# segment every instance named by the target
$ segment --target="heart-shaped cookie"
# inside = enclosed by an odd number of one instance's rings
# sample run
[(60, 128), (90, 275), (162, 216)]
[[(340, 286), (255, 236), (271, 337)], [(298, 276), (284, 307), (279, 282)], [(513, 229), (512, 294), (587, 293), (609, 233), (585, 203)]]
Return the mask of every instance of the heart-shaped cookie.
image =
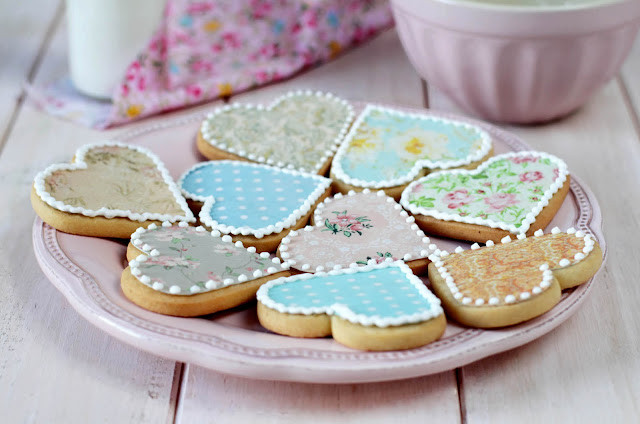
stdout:
[(379, 263), (388, 260), (404, 260), (416, 274), (426, 271), (429, 256), (437, 249), (414, 222), (414, 218), (409, 216), (393, 198), (387, 196), (381, 191), (373, 193), (366, 189), (361, 193), (352, 192), (345, 196), (338, 194), (333, 198), (328, 198), (316, 208), (313, 217), (313, 225), (291, 233), (283, 239), (279, 249), (279, 254), (291, 267), (301, 271), (314, 272), (359, 265), (367, 265), (370, 260)]
[(186, 172), (178, 181), (183, 193), (187, 198), (203, 203), (199, 216), (202, 223), (208, 227), (230, 235), (248, 245), (256, 246), (260, 251), (274, 251), (282, 238), (292, 229), (300, 228), (306, 224), (313, 207), (329, 194), (331, 180), (315, 175), (263, 165), (236, 161), (211, 161), (198, 164)]
[[(356, 120), (337, 152), (332, 164), (331, 173), (337, 184), (338, 189), (343, 193), (351, 189), (374, 188), (387, 190), (399, 186), (403, 186), (423, 174), (425, 169), (429, 171), (457, 167), (474, 167), (491, 153), (492, 146), (491, 139), (488, 133), (480, 128), (469, 124), (426, 114), (414, 114), (383, 107), (369, 105)], [(393, 197), (398, 197), (400, 193), (395, 194), (386, 192)]]
[(531, 234), (538, 229), (546, 227), (560, 206), (569, 189), (569, 175), (566, 164), (560, 158), (541, 152), (525, 151), (509, 153), (493, 157), (474, 170), (450, 170), (431, 174), (417, 180), (408, 186), (402, 194), (401, 205), (415, 216), (418, 223), (427, 233), (480, 242), (490, 239), (497, 242), (507, 234)]
[(186, 222), (195, 222), (195, 218), (165, 166), (153, 153), (141, 147), (114, 142), (104, 142), (84, 146), (77, 150), (73, 163), (51, 165), (35, 177), (32, 195), (32, 204), (39, 216), (50, 225), (62, 231), (83, 235), (127, 238), (142, 223), (153, 221)]
[(442, 301), (447, 314), (465, 325), (484, 328), (498, 327), (516, 324), (538, 316), (549, 310), (560, 300), (561, 290), (579, 285), (589, 280), (599, 268), (602, 262), (602, 252), (592, 236), (571, 228), (564, 234), (556, 226), (551, 233), (545, 235), (542, 230), (536, 231), (534, 237), (527, 238), (522, 233), (514, 241), (507, 235), (498, 245), (489, 240), (486, 247), (480, 247), (476, 242), (469, 251), (458, 247), (453, 255), (443, 251), (431, 258), (433, 262), (429, 266), (429, 276), (434, 292)]
[(271, 259), (268, 253), (258, 254), (253, 246), (245, 249), (241, 242), (233, 243), (230, 236), (222, 236), (218, 230), (210, 233), (202, 227), (190, 227), (183, 223), (175, 227), (165, 221), (160, 227), (152, 223), (147, 229), (138, 228), (131, 238), (127, 253), (130, 265), (122, 272), (121, 284), (124, 294), (135, 303), (146, 309), (163, 314), (179, 316), (199, 316), (230, 308), (253, 299), (259, 286), (274, 278), (288, 275), (287, 268), (278, 258)]
[(305, 91), (289, 92), (268, 106), (235, 104), (222, 107), (209, 114), (202, 124), (198, 139), (198, 148), (208, 159), (242, 159), (324, 175), (328, 169), (333, 154), (344, 137), (354, 116), (352, 107), (345, 101), (328, 93)]
[(312, 274), (302, 274), (272, 281), (262, 286), (258, 292), (258, 316), (262, 325), (266, 328), (277, 333), (297, 337), (322, 337), (333, 335), (335, 340), (350, 347), (367, 350), (393, 350), (417, 347), (438, 339), (444, 331), (446, 323), (440, 302), (409, 269), (403, 262), (392, 262)]

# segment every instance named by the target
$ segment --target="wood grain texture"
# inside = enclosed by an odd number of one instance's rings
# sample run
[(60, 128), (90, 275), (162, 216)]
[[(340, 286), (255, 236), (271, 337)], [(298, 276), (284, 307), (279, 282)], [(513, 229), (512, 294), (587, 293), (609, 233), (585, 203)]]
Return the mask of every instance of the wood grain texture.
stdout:
[(426, 377), (400, 381), (371, 384), (343, 385), (327, 385), (257, 381), (227, 376), (210, 371), (188, 365), (176, 418), (176, 423), (214, 423), (218, 424), (254, 422), (259, 420), (260, 424), (337, 423), (364, 423), (371, 424), (432, 422), (437, 423), (459, 423), (458, 399), (454, 372), (448, 372)]
[[(28, 194), (35, 173), (53, 161), (64, 161), (80, 144), (105, 138), (103, 134), (49, 117), (28, 107), (22, 107), (0, 158), (0, 194), (6, 206), (0, 212), (0, 235), (5, 242), (0, 246), (0, 391), (0, 407), (3, 422), (66, 422), (71, 423), (106, 422), (157, 423), (172, 419), (171, 396), (175, 363), (140, 351), (111, 338), (80, 317), (41, 272), (32, 253), (30, 233), (34, 215), (29, 205)], [(37, 74), (39, 78), (56, 78), (58, 70), (65, 69), (66, 35), (59, 29)], [(46, 7), (39, 8), (30, 3), (33, 12), (51, 15)]]
[(4, 0), (0, 2), (0, 57), (2, 57), (2, 66), (0, 66), (0, 91), (3, 95), (0, 99), (0, 148), (5, 143), (13, 123), (24, 98), (24, 84), (32, 78), (35, 70), (42, 58), (49, 41), (51, 32), (62, 17), (62, 1), (36, 0), (25, 2), (12, 2)]
[(577, 313), (555, 331), (523, 347), (478, 362), (463, 368), (461, 373), (467, 423), (494, 422), (636, 422), (640, 417), (640, 382), (631, 376), (640, 375), (640, 316), (637, 305), (640, 301), (640, 287), (632, 283), (640, 272), (636, 235), (640, 225), (640, 143), (618, 84), (613, 80), (592, 98), (584, 107), (562, 120), (539, 126), (507, 127), (509, 131), (516, 133), (534, 148), (554, 154), (566, 161), (571, 172), (583, 179), (594, 192), (603, 211), (606, 238), (609, 249), (607, 263), (587, 301)]

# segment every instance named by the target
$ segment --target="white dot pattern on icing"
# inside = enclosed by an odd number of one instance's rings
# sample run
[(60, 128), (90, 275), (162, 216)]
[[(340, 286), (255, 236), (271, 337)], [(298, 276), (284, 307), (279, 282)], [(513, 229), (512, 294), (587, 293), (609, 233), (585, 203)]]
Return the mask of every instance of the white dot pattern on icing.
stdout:
[[(337, 271), (330, 273), (304, 274), (272, 281), (262, 286), (258, 292), (258, 300), (268, 307), (285, 313), (306, 314), (324, 313), (338, 316), (354, 323), (384, 327), (425, 321), (442, 314), (440, 302), (409, 269), (404, 263), (394, 262)], [(399, 269), (403, 272), (403, 278), (394, 277)]]
[[(200, 220), (208, 227), (217, 229), (224, 233), (263, 235), (279, 232), (294, 225), (296, 221), (306, 214), (317, 200), (329, 187), (331, 180), (316, 175), (281, 169), (268, 166), (234, 161), (212, 161), (199, 164), (189, 170), (181, 177), (179, 184), (185, 196), (204, 203), (200, 213)], [(305, 198), (299, 198), (299, 194), (290, 190), (278, 191), (279, 187), (274, 181), (278, 179), (285, 181), (294, 178), (300, 181), (299, 187), (304, 190)], [(222, 182), (215, 182), (211, 176), (218, 171)], [(260, 177), (258, 182), (254, 182), (256, 175)], [(197, 192), (202, 187), (203, 192)]]

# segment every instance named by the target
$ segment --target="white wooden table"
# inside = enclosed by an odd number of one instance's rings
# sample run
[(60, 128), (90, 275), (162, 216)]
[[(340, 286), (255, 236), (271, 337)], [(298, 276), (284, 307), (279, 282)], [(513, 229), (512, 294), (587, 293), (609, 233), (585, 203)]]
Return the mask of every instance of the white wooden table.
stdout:
[[(0, 220), (0, 423), (192, 423), (240, 423), (259, 418), (262, 423), (405, 422), (640, 422), (640, 267), (638, 241), (640, 222), (640, 39), (620, 75), (596, 94), (585, 107), (565, 119), (544, 126), (508, 127), (533, 147), (562, 157), (596, 194), (603, 211), (609, 253), (606, 267), (589, 298), (575, 315), (553, 332), (527, 345), (456, 370), (404, 381), (357, 385), (312, 385), (249, 380), (220, 374), (147, 354), (113, 339), (81, 318), (41, 272), (33, 255), (30, 234), (34, 216), (28, 199), (33, 176), (49, 163), (67, 160), (78, 146), (136, 128), (151, 121), (105, 132), (92, 131), (46, 115), (25, 104), (22, 82), (45, 83), (67, 74), (64, 12), (62, 3), (43, 0), (16, 2), (0, 1), (0, 190), (2, 205)], [(330, 91), (347, 98), (458, 112), (452, 103), (430, 86), (428, 103), (425, 87), (403, 53), (394, 30), (332, 62), (285, 82), (234, 97), (232, 101), (267, 101), (287, 89), (302, 87)]]

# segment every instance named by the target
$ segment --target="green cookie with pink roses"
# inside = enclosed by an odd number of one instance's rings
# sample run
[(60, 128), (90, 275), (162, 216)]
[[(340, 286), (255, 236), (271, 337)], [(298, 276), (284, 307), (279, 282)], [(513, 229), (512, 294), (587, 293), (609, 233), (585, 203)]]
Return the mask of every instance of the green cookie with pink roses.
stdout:
[(401, 205), (415, 216), (416, 222), (426, 233), (458, 239), (484, 243), (490, 239), (494, 242), (507, 241), (506, 237), (516, 236), (521, 238), (547, 226), (553, 218), (569, 190), (570, 178), (565, 161), (544, 152), (524, 151), (504, 154), (493, 157), (473, 170), (451, 170), (432, 173), (410, 184), (402, 193)]

